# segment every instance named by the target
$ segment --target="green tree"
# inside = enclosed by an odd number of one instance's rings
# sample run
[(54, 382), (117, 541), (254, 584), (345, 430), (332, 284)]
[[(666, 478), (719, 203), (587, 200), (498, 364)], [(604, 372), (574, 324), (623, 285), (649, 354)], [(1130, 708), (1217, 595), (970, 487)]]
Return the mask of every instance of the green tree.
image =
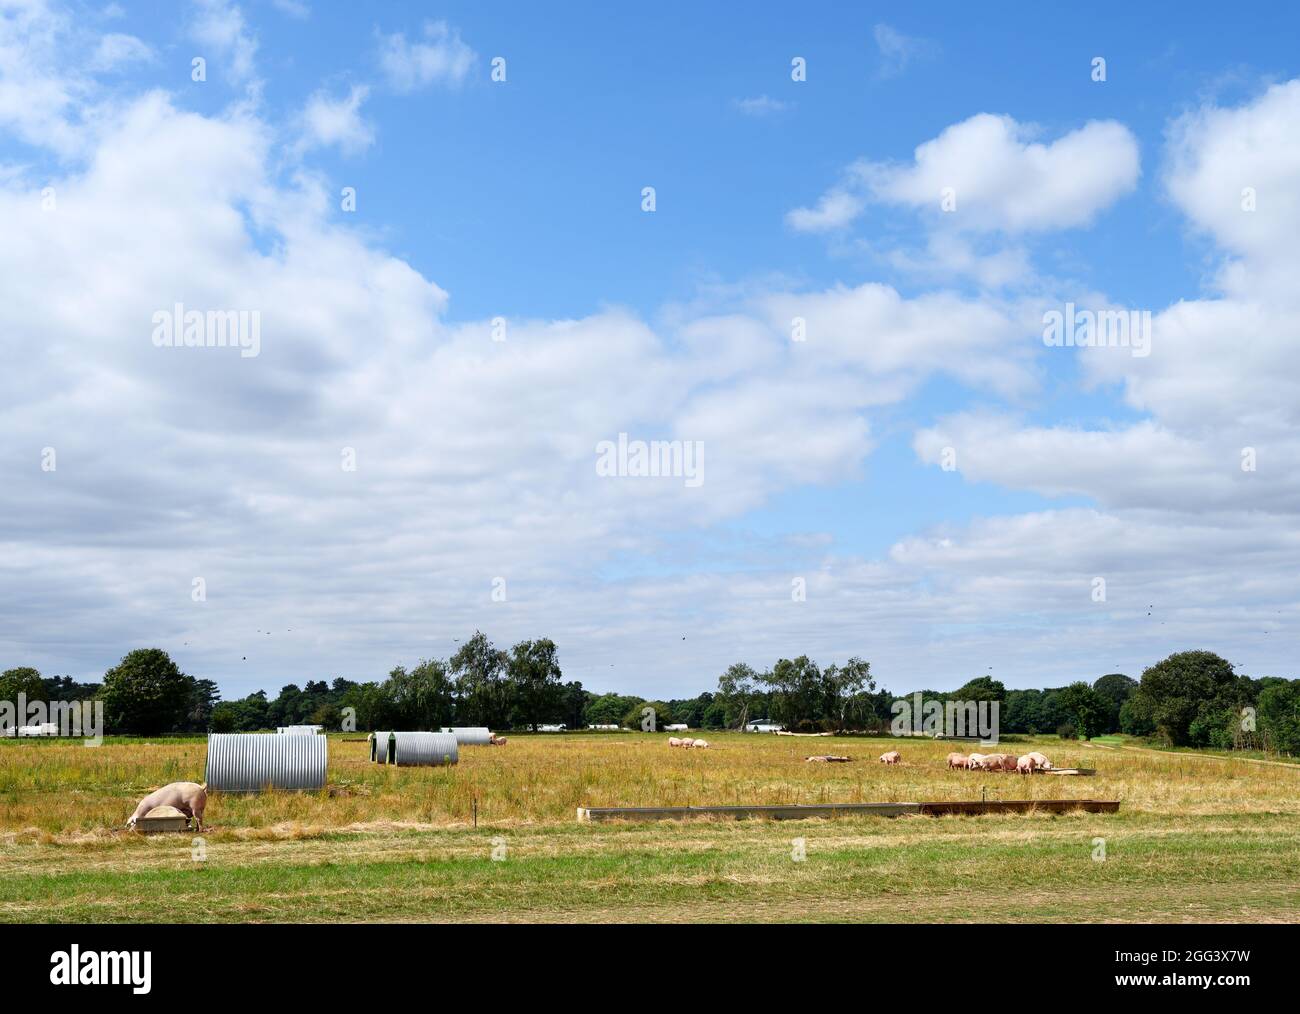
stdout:
[(734, 663), (719, 678), (715, 701), (723, 713), (724, 728), (735, 729), (743, 728), (752, 717), (766, 717), (752, 715), (750, 710), (758, 680), (758, 674), (747, 663)]
[(1088, 741), (1105, 730), (1109, 712), (1109, 704), (1105, 698), (1083, 681), (1078, 681), (1061, 690), (1062, 706), (1070, 713), (1071, 719), (1070, 723), (1079, 735)]
[(810, 724), (823, 717), (820, 705), (823, 699), (821, 671), (817, 665), (804, 654), (794, 659), (779, 659), (770, 672), (758, 676), (760, 682), (771, 689), (772, 717), (793, 729), (802, 723)]
[(949, 696), (951, 700), (966, 702), (996, 701), (1000, 703), (1006, 701), (1007, 691), (1003, 683), (986, 675), (973, 678)]
[(866, 716), (865, 699), (875, 688), (875, 682), (870, 676), (870, 664), (853, 656), (841, 666), (832, 665), (822, 672), (823, 702), (822, 708), (824, 716), (835, 722), (837, 730), (842, 731), (850, 720), (859, 721)]
[(1113, 673), (1102, 676), (1094, 682), (1093, 688), (1107, 703), (1107, 718), (1105, 732), (1115, 732), (1120, 730), (1120, 712), (1124, 704), (1133, 694), (1139, 685), (1137, 681), (1123, 674)]
[[(26, 702), (44, 702), (50, 700), (46, 692), (46, 683), (36, 669), (28, 667), (18, 667), (6, 671), (0, 674), (0, 701), (5, 701), (17, 706), (19, 694), (24, 694)], [(25, 720), (24, 716), (17, 716), (20, 724)]]
[[(625, 727), (637, 731), (651, 731), (649, 724), (650, 717), (653, 717), (653, 731), (662, 732), (667, 725), (675, 721), (671, 707), (667, 702), (653, 700), (651, 701), (638, 701), (625, 712), (621, 722)], [(646, 709), (652, 709), (653, 715), (647, 716)]]
[(389, 724), (412, 730), (436, 730), (453, 722), (455, 709), (455, 685), (444, 662), (437, 660), (422, 660), (409, 674), (403, 666), (396, 667), (380, 689)]
[(584, 710), (585, 724), (618, 725), (622, 723), (624, 717), (634, 705), (642, 704), (643, 698), (612, 693), (593, 696)]
[(550, 719), (559, 707), (562, 695), (562, 673), (558, 660), (556, 645), (548, 637), (533, 641), (522, 641), (513, 646), (506, 664), (506, 677), (511, 703), (511, 727), (526, 726), (536, 731), (539, 725)]
[(507, 659), (505, 652), (495, 648), (483, 633), (477, 631), (450, 659), (450, 670), (456, 678), (456, 686), (460, 701), (460, 722), (465, 725), (486, 726), (490, 728), (504, 728), (508, 721), (508, 703), (504, 690), (504, 676)]
[[(1231, 664), (1218, 655), (1208, 651), (1199, 650), (1176, 653), (1145, 670), (1136, 694), (1144, 698), (1156, 730), (1161, 737), (1173, 745), (1193, 745), (1192, 724), (1203, 711), (1220, 712), (1237, 702), (1239, 683)], [(1205, 735), (1203, 722), (1198, 730), (1198, 738)]]
[(1257, 709), (1257, 725), (1262, 741), (1268, 749), (1290, 755), (1300, 754), (1300, 680), (1265, 679), (1258, 696)]
[(194, 680), (181, 672), (164, 650), (152, 648), (133, 650), (106, 673), (100, 696), (104, 703), (106, 725), (109, 729), (151, 736), (181, 728), (194, 697)]

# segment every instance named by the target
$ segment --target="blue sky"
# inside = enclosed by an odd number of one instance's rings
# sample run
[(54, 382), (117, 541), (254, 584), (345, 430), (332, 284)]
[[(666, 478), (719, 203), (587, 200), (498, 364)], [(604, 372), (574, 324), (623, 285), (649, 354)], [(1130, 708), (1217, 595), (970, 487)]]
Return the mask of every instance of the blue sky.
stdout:
[[(1269, 275), (1288, 255), (1292, 210), (1295, 11), (1248, 3), (1224, 18), (1211, 4), (1097, 5), (1074, 11), (1031, 5), (660, 4), (651, 10), (603, 4), (381, 3), (363, 9), (311, 1), (103, 4), (4, 0), (0, 58), (0, 185), (15, 238), (3, 275), (14, 299), (5, 335), (54, 334), (49, 351), (18, 360), (1, 463), (9, 475), (12, 609), (0, 645), (13, 661), (92, 678), (133, 646), (158, 643), (231, 693), (333, 675), (373, 679), (480, 627), (498, 640), (553, 635), (570, 674), (593, 687), (667, 696), (708, 689), (728, 661), (863, 655), (891, 689), (955, 686), (991, 665), (1011, 685), (1049, 685), (1147, 665), (1176, 648), (1213, 647), (1258, 676), (1291, 663), (1295, 590), (1286, 568), (1294, 495), (1287, 286)], [(129, 323), (180, 300), (263, 310), (265, 354), (244, 363), (157, 356)], [(715, 475), (697, 494), (638, 481), (599, 485), (583, 448), (618, 434), (702, 441)], [(1148, 358), (1043, 348), (1040, 314), (1068, 302), (1150, 310), (1169, 339)], [(1233, 466), (1246, 445), (1265, 447), (1274, 472), (1247, 487)], [(248, 659), (245, 643), (261, 622), (298, 639)], [(355, 484), (322, 470), (350, 440), (362, 444)], [(785, 319), (803, 306), (819, 331), (799, 346), (781, 338)], [(932, 180), (960, 179), (957, 214), (938, 212)], [(1248, 184), (1265, 194), (1244, 231), (1231, 204)], [(59, 220), (25, 217), (45, 186), (60, 194)], [(48, 446), (64, 448), (56, 485), (30, 464)], [(220, 574), (204, 604), (188, 594), (206, 568)], [(1153, 628), (1137, 600), (1164, 597), (1166, 617)], [(837, 200), (853, 208), (833, 221), (802, 216)], [(481, 341), (496, 316), (511, 322), (501, 347)], [(787, 609), (795, 576), (811, 586), (802, 612)], [(513, 590), (504, 604), (483, 591), (504, 574)], [(1110, 574), (1110, 597), (1092, 600), (1092, 580)], [(209, 61), (206, 81), (189, 80), (194, 55)], [(959, 450), (956, 470), (938, 467), (947, 442)], [(339, 209), (341, 188), (356, 188), (356, 212)], [(490, 80), (492, 58), (506, 59), (506, 82)]]

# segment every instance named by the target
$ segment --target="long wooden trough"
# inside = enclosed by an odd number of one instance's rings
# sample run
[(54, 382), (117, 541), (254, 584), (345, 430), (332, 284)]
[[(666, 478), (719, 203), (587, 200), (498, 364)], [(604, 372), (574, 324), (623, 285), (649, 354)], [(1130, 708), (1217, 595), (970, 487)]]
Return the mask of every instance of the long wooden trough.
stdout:
[(853, 815), (870, 815), (892, 817), (913, 814), (936, 816), (945, 815), (975, 815), (993, 813), (1069, 812), (1114, 813), (1119, 810), (1120, 801), (1083, 799), (1052, 799), (1047, 800), (947, 801), (878, 803), (840, 803), (818, 804), (690, 806), (667, 807), (621, 807), (577, 808), (577, 820), (587, 822), (619, 819), (632, 820), (665, 820), (710, 815), (742, 819), (760, 817), (782, 820)]

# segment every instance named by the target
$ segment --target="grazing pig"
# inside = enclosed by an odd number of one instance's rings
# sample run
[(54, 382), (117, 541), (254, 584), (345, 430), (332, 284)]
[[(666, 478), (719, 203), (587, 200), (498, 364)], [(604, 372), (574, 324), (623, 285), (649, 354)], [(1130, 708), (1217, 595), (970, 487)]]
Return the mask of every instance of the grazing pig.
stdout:
[(507, 742), (507, 738), (491, 733), (489, 743), (491, 745), (505, 745)]
[(1031, 752), (1026, 756), (1033, 758), (1036, 762), (1038, 767), (1044, 770), (1052, 770), (1053, 766), (1046, 756), (1039, 752)]
[(967, 767), (972, 770), (978, 770), (983, 768), (986, 755), (975, 753), (971, 753), (967, 759)]
[(1032, 774), (1034, 770), (1038, 767), (1038, 762), (1030, 754), (1019, 758), (1017, 762), (1016, 769), (1019, 773), (1026, 774)]
[(693, 748), (698, 749), (707, 749), (709, 746), (708, 742), (702, 739), (695, 739), (692, 744)]
[(897, 751), (890, 751), (881, 755), (879, 759), (881, 763), (888, 765), (895, 765), (899, 764), (901, 760), (901, 754)]
[(668, 744), (671, 748), (680, 747), (682, 744), (682, 740), (677, 737), (670, 737), (668, 740)]
[(969, 765), (969, 761), (968, 757), (959, 753), (953, 752), (947, 756), (947, 765), (949, 769), (966, 769)]
[(206, 785), (189, 782), (174, 782), (157, 789), (142, 800), (128, 820), (127, 826), (133, 828), (138, 820), (157, 806), (172, 806), (196, 822), (195, 830), (201, 831), (204, 812), (207, 800)]
[(1018, 759), (1014, 754), (1007, 754), (1003, 758), (1001, 767), (1003, 771), (1017, 771)]
[(679, 740), (679, 744), (682, 748), (689, 749), (693, 747), (693, 739), (689, 738), (683, 738)]

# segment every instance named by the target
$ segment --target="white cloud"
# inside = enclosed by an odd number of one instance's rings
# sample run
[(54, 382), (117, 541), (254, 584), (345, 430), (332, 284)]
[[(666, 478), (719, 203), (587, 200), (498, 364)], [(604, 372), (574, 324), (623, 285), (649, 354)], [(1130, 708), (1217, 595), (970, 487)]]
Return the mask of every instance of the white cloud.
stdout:
[(307, 20), (311, 14), (311, 7), (303, 0), (273, 0), (273, 4), (281, 13), (298, 20)]
[(877, 73), (880, 78), (889, 78), (898, 76), (910, 65), (918, 60), (931, 58), (937, 54), (938, 46), (932, 40), (909, 36), (883, 23), (874, 25), (873, 34), (881, 58)]
[(421, 39), (411, 42), (401, 33), (380, 36), (380, 66), (390, 86), (399, 93), (410, 93), (434, 84), (459, 85), (464, 81), (477, 60), (477, 54), (461, 38), (458, 30), (441, 21), (428, 21), (423, 26)]
[(121, 33), (112, 33), (102, 36), (91, 60), (91, 69), (101, 71), (114, 70), (131, 64), (152, 62), (155, 58), (152, 48), (135, 36)]
[(774, 99), (765, 94), (760, 96), (735, 100), (735, 105), (740, 112), (752, 117), (762, 117), (784, 112), (793, 107), (793, 103)]
[[(1094, 121), (1047, 144), (1031, 141), (1034, 129), (1007, 117), (983, 113), (949, 127), (936, 138), (917, 146), (912, 163), (860, 162), (849, 168), (846, 181), (828, 192), (815, 209), (797, 209), (788, 215), (791, 223), (807, 228), (843, 227), (855, 218), (869, 201), (908, 207), (928, 213), (933, 222), (952, 229), (1020, 233), (1083, 226), (1122, 195), (1134, 190), (1139, 174), (1138, 142), (1124, 126), (1112, 121)], [(955, 199), (955, 210), (943, 211), (941, 201), (949, 191)]]
[(799, 232), (828, 232), (844, 228), (853, 222), (864, 208), (864, 201), (859, 197), (840, 188), (826, 192), (813, 208), (794, 208), (786, 214), (786, 221), (789, 227)]
[[(697, 304), (665, 324), (614, 308), (566, 320), (511, 319), (506, 342), (493, 342), (487, 320), (450, 320), (451, 295), (336, 211), (334, 189), (306, 170), (285, 179), (283, 151), (301, 142), (249, 109), (200, 116), (161, 92), (124, 97), (61, 71), (48, 35), (64, 30), (43, 7), (0, 50), (34, 106), (0, 102), (0, 126), (67, 155), (53, 175), (58, 211), (42, 211), (31, 181), (0, 173), (1, 335), (11, 368), (0, 372), (0, 633), (0, 653), (46, 669), (92, 676), (133, 646), (161, 643), (190, 671), (234, 693), (324, 674), (374, 679), (396, 663), (453, 651), (452, 639), (480, 626), (501, 642), (545, 633), (561, 643), (567, 675), (593, 688), (695, 693), (738, 656), (763, 665), (797, 647), (824, 661), (864, 651), (890, 689), (959, 685), (977, 657), (1013, 685), (1043, 685), (1139, 667), (1175, 649), (1206, 644), (1256, 674), (1293, 665), (1300, 536), (1296, 536), (1296, 301), (1282, 275), (1297, 259), (1278, 233), (1241, 233), (1214, 211), (1215, 187), (1249, 171), (1265, 182), (1288, 179), (1287, 145), (1246, 143), (1300, 131), (1285, 93), (1233, 110), (1204, 110), (1174, 142), (1170, 192), (1230, 254), (1221, 296), (1179, 302), (1159, 314), (1150, 358), (1043, 349), (1036, 301), (929, 291), (914, 296), (880, 283), (741, 291), (723, 310)], [(889, 476), (872, 475), (870, 454), (926, 382), (949, 377), (983, 399), (1028, 400), (1038, 392), (1044, 356), (1076, 355), (1086, 382), (1119, 385), (1146, 421), (1102, 427), (1033, 422), (995, 408), (925, 422), (914, 440), (922, 461), (951, 443), (961, 471), (946, 477), (1090, 499), (1096, 507), (993, 517), (906, 534), (884, 553), (845, 555), (833, 522), (801, 507), (783, 513), (793, 536), (747, 531), (745, 512), (810, 486), (862, 481), (864, 516), (889, 498)], [(601, 480), (594, 472), (594, 444), (619, 434), (705, 441), (705, 485)], [(180, 300), (192, 308), (250, 308), (262, 312), (262, 355), (246, 360), (217, 349), (158, 349), (150, 342), (151, 314)], [(329, 98), (319, 137), (344, 146), (358, 127), (364, 95)], [(1234, 470), (1240, 443), (1260, 447), (1260, 472)], [(954, 265), (984, 256), (976, 242), (942, 245)], [(808, 577), (808, 602), (790, 602), (791, 577)], [(493, 577), (508, 578), (508, 602), (490, 603)], [(1090, 581), (1106, 576), (1110, 601), (1092, 603)], [(207, 580), (208, 602), (190, 601), (193, 577)], [(58, 450), (57, 472), (38, 467), (45, 446)], [(342, 448), (356, 449), (357, 472), (339, 467)], [(793, 318), (803, 318), (806, 341), (791, 341)]]
[(213, 54), (223, 60), (230, 78), (235, 84), (246, 84), (256, 88), (255, 59), (259, 44), (257, 38), (249, 30), (240, 7), (225, 0), (194, 0), (195, 11), (190, 27), (190, 36), (196, 42), (212, 52), (195, 54), (210, 59)]
[(369, 93), (367, 86), (352, 86), (347, 96), (335, 98), (323, 92), (312, 94), (303, 113), (303, 134), (299, 149), (304, 150), (319, 147), (337, 146), (345, 153), (357, 153), (370, 146), (374, 140), (374, 127), (362, 118), (360, 110)]

